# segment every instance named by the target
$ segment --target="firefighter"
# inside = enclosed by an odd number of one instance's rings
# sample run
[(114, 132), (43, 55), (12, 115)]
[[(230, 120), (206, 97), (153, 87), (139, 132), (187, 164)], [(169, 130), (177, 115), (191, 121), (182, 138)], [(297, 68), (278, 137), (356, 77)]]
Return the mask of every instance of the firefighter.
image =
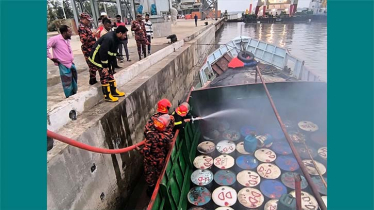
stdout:
[(145, 131), (144, 132), (146, 140), (145, 145), (140, 152), (144, 155), (144, 166), (145, 178), (148, 185), (147, 194), (149, 196), (151, 196), (155, 187), (155, 186), (165, 164), (166, 157), (169, 150), (171, 148), (173, 135), (172, 132), (168, 128), (170, 125), (173, 117), (168, 114), (162, 114), (156, 118), (150, 123), (148, 122), (145, 127)]
[(135, 32), (135, 38), (138, 52), (139, 60), (141, 60), (141, 54), (142, 52), (145, 59), (146, 57), (146, 45), (149, 45), (149, 43), (146, 37), (147, 32), (143, 20), (141, 13), (136, 16), (136, 20), (133, 21), (131, 28), (131, 30)]
[(113, 60), (117, 59), (116, 58), (118, 47), (121, 40), (125, 39), (128, 29), (124, 26), (118, 26), (115, 31), (110, 31), (104, 36), (103, 36), (97, 41), (92, 50), (89, 58), (90, 62), (92, 62), (98, 70), (100, 75), (100, 82), (101, 80), (103, 94), (106, 101), (114, 102), (118, 101), (118, 97), (125, 96), (125, 93), (117, 90), (116, 86), (116, 82), (113, 75), (114, 73)]
[[(171, 102), (167, 99), (161, 99), (157, 104), (157, 113), (153, 114), (149, 120), (148, 120), (147, 124), (152, 125), (153, 121), (160, 116), (164, 114), (169, 114), (169, 111), (172, 106)], [(172, 115), (170, 121), (172, 122), (168, 125), (167, 130), (171, 132), (173, 131), (174, 125), (175, 120), (173, 116)]]
[(81, 48), (82, 51), (89, 69), (90, 79), (88, 84), (93, 85), (97, 83), (96, 77), (96, 73), (97, 69), (89, 60), (89, 58), (92, 48), (96, 42), (95, 34), (91, 31), (90, 25), (92, 20), (89, 14), (85, 13), (81, 13), (80, 18), (80, 23), (78, 31), (81, 43), (82, 43)]
[(189, 122), (192, 118), (193, 117), (189, 112), (189, 104), (186, 102), (184, 102), (175, 109), (175, 112), (172, 113), (172, 117), (173, 116), (175, 120), (174, 127), (174, 133), (178, 128), (179, 130), (184, 129), (184, 128), (187, 122)]

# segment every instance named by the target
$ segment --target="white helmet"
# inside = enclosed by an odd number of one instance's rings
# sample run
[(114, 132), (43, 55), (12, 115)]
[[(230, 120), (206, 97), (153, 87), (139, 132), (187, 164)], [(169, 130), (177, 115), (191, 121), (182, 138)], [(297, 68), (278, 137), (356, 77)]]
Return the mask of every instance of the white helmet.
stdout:
[(105, 12), (101, 12), (101, 16), (107, 16), (107, 13)]

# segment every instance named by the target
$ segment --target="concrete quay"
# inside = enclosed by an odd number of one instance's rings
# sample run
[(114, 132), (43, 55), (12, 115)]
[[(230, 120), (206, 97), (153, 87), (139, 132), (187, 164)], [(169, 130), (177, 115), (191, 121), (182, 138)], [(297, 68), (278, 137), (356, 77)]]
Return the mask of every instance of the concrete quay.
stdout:
[[(126, 147), (144, 140), (143, 129), (146, 121), (155, 111), (157, 101), (164, 97), (169, 99), (175, 107), (178, 101), (184, 99), (191, 87), (199, 69), (212, 49), (212, 45), (199, 45), (203, 44), (214, 44), (216, 33), (223, 24), (222, 20), (217, 21), (210, 21), (208, 26), (201, 26), (195, 27), (193, 21), (180, 21), (171, 28), (178, 37), (179, 41), (172, 44), (166, 44), (167, 40), (163, 39), (159, 42), (155, 39), (153, 47), (160, 45), (166, 45), (145, 59), (134, 63), (119, 70), (115, 75), (119, 90), (127, 92), (126, 97), (122, 97), (117, 103), (104, 103), (100, 85), (88, 86), (88, 79), (81, 76), (82, 80), (78, 81), (78, 94), (64, 100), (61, 84), (56, 84), (48, 87), (48, 111), (47, 128), (60, 134), (93, 146), (113, 149)], [(143, 157), (136, 151), (114, 155), (97, 154), (83, 150), (55, 141), (55, 147), (47, 153), (47, 177), (48, 181), (47, 194), (47, 209), (98, 209), (115, 209), (127, 202), (135, 187), (143, 170)], [(73, 121), (68, 117), (70, 110), (77, 110), (77, 120)], [(59, 90), (53, 86), (59, 86), (62, 99), (58, 99), (52, 92)], [(82, 58), (80, 64), (76, 61), (78, 68), (85, 66), (85, 62)], [(80, 72), (78, 76), (88, 74), (87, 70)], [(79, 49), (75, 48), (74, 54), (79, 56)], [(132, 50), (132, 60), (137, 61)], [(130, 40), (130, 49), (134, 43), (134, 40)], [(56, 97), (53, 102), (51, 96)], [(204, 22), (199, 22), (200, 26)]]
[[(49, 130), (56, 131), (72, 120), (65, 114), (70, 112), (70, 110), (75, 110), (78, 115), (97, 104), (102, 98), (100, 83), (92, 86), (88, 85), (89, 75), (88, 68), (81, 50), (81, 44), (78, 36), (73, 36), (71, 42), (72, 49), (75, 57), (74, 61), (76, 65), (78, 73), (78, 90), (77, 94), (66, 99), (62, 87), (58, 67), (53, 64), (54, 63), (47, 58), (47, 82), (48, 86), (47, 91), (47, 109), (48, 117), (47, 125)], [(179, 41), (171, 45), (166, 38), (154, 38), (152, 41), (152, 55), (138, 62), (138, 57), (136, 47), (136, 43), (133, 36), (130, 39), (128, 44), (131, 62), (118, 63), (123, 69), (116, 69), (117, 73), (115, 76), (118, 86), (121, 86), (132, 79), (141, 72), (145, 70), (179, 48), (184, 44), (184, 40), (188, 40), (192, 38), (203, 31), (207, 28), (201, 20), (196, 28), (193, 20), (179, 20), (176, 25), (172, 25), (172, 33), (176, 34)], [(207, 21), (210, 25), (217, 21)], [(126, 88), (120, 90), (127, 92)], [(97, 78), (99, 82), (99, 76), (97, 72)], [(160, 52), (157, 52), (162, 49), (164, 49)]]

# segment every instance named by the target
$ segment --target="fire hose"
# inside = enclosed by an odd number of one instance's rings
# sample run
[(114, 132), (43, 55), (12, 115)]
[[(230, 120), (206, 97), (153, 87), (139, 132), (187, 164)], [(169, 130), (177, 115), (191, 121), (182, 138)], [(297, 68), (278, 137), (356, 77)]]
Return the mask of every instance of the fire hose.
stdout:
[(108, 154), (116, 154), (128, 152), (144, 144), (145, 142), (145, 140), (142, 141), (136, 144), (125, 148), (117, 149), (112, 149), (100, 148), (88, 145), (69, 138), (53, 132), (47, 129), (47, 136), (49, 137), (65, 143), (78, 148), (97, 153)]

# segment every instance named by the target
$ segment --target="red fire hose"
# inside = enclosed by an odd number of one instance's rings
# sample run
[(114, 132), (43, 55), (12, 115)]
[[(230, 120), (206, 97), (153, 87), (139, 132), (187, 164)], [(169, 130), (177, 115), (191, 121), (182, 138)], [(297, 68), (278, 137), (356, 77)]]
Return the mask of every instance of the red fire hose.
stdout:
[(109, 154), (116, 154), (128, 152), (134, 149), (139, 146), (143, 145), (145, 142), (145, 140), (142, 141), (136, 144), (125, 148), (117, 149), (109, 149), (94, 147), (77, 141), (61, 135), (53, 132), (47, 129), (47, 136), (49, 137), (65, 143), (85, 150), (98, 153)]
[[(125, 148), (117, 149), (110, 149), (94, 147), (77, 141), (61, 135), (53, 132), (47, 129), (47, 136), (49, 137), (65, 143), (73, 146), (78, 148), (93, 152), (105, 154), (116, 154), (128, 152), (144, 144), (145, 140), (142, 141), (134, 145)], [(187, 97), (187, 102), (188, 102), (191, 92), (193, 89), (192, 87)]]

